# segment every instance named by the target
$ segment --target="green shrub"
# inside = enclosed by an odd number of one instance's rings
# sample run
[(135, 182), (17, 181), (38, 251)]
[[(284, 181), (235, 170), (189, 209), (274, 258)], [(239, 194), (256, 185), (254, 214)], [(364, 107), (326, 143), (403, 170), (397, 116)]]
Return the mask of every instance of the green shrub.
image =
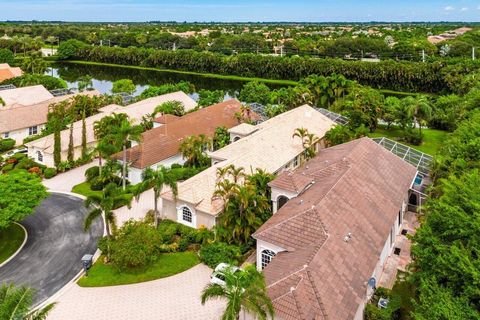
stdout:
[(410, 130), (406, 130), (402, 138), (402, 140), (408, 143), (415, 145), (421, 145), (421, 144), (423, 141), (423, 135), (420, 131), (412, 129), (408, 129)]
[(27, 157), (22, 157), (15, 166), (16, 169), (23, 169), (27, 170), (33, 167), (36, 167), (36, 163), (34, 161)]
[(145, 222), (141, 222), (130, 220), (118, 231), (110, 246), (111, 250), (111, 260), (114, 266), (121, 271), (126, 271), (145, 268), (150, 264), (155, 261), (159, 252), (159, 247), (161, 242), (160, 235), (156, 232), (155, 228)]
[(175, 169), (182, 168), (182, 165), (178, 164), (179, 163), (175, 163), (171, 165), (170, 169)]
[(13, 148), (14, 147), (16, 142), (14, 139), (8, 138), (6, 139), (0, 139), (0, 152), (4, 152), (9, 150)]
[(187, 250), (189, 246), (189, 240), (186, 238), (181, 238), (178, 242), (178, 251), (182, 252)]
[(103, 190), (103, 189), (105, 185), (104, 181), (98, 177), (94, 177), (90, 182), (90, 189), (94, 191), (99, 191)]
[(210, 267), (214, 268), (220, 263), (228, 263), (233, 265), (237, 265), (241, 256), (240, 248), (236, 246), (227, 244), (222, 242), (215, 242), (211, 244), (202, 245), (200, 252), (200, 257), (202, 261)]
[(90, 182), (95, 178), (99, 176), (99, 173), (100, 171), (98, 166), (94, 166), (92, 167), (87, 169), (85, 172), (86, 181), (89, 182)]
[(11, 67), (14, 61), (14, 55), (12, 51), (8, 49), (0, 49), (0, 63), (8, 63)]
[(14, 166), (14, 165), (15, 164), (12, 163), (8, 164), (2, 167), (2, 172), (6, 173), (12, 170), (13, 170)]
[(55, 175), (56, 177), (57, 172), (55, 168), (46, 168), (43, 172), (44, 176), (46, 179), (50, 179), (54, 177)]
[(0, 85), (14, 84), (17, 87), (22, 87), (38, 85), (43, 85), (46, 89), (50, 90), (67, 88), (67, 84), (64, 80), (50, 76), (46, 75), (36, 74), (24, 74), (24, 75), (3, 81)]
[(9, 158), (14, 159), (15, 159), (19, 161), (25, 158), (27, 158), (27, 155), (23, 153), (17, 153), (15, 154)]

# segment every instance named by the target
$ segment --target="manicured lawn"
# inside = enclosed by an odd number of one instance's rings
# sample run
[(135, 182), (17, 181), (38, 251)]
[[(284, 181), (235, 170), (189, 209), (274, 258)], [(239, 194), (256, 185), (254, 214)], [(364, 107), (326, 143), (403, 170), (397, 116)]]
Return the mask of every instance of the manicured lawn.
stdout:
[(10, 256), (14, 254), (22, 244), (26, 236), (23, 228), (16, 224), (12, 224), (11, 226), (4, 230), (0, 230), (0, 264), (7, 260)]
[(105, 265), (103, 262), (103, 257), (99, 258), (88, 273), (88, 277), (82, 277), (77, 283), (82, 287), (95, 287), (121, 285), (144, 282), (171, 276), (180, 273), (189, 269), (196, 265), (200, 262), (196, 252), (185, 251), (187, 252), (169, 253), (165, 253), (160, 255), (157, 261), (145, 270), (134, 273), (120, 273), (113, 265)]
[[(400, 141), (400, 142), (420, 151), (431, 155), (435, 155), (439, 150), (445, 140), (447, 136), (448, 132), (440, 130), (430, 129), (423, 129), (422, 132), (424, 135), (424, 140), (421, 146), (416, 146)], [(397, 128), (393, 128), (388, 130), (385, 128), (379, 128), (373, 133), (368, 135), (373, 138), (378, 137), (385, 137), (397, 141), (398, 137), (402, 136), (402, 131)]]
[(101, 191), (97, 191), (91, 190), (90, 185), (91, 184), (87, 182), (83, 182), (83, 183), (77, 185), (72, 188), (72, 192), (75, 193), (82, 195), (86, 197), (90, 196), (91, 195), (97, 195), (101, 196), (102, 192)]

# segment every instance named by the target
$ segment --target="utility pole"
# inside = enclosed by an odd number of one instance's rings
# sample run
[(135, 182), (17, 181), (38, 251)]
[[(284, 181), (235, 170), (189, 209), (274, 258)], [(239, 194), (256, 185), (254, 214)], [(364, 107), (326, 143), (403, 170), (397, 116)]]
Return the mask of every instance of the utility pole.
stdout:
[(426, 58), (425, 57), (425, 51), (426, 50), (422, 49), (422, 62), (426, 63), (425, 62)]
[(176, 51), (176, 44), (174, 41), (173, 46), (173, 51)]
[(100, 40), (100, 46), (103, 46), (103, 40)]
[(283, 48), (284, 48), (282, 44), (280, 47), (280, 57), (283, 57)]
[(475, 56), (475, 47), (472, 47), (472, 60), (474, 61), (476, 57)]

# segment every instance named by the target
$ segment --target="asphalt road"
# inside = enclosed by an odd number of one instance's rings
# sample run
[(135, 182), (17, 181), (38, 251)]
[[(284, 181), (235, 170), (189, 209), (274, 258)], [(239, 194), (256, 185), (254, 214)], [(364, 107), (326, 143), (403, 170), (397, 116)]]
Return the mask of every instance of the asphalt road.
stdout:
[(82, 199), (67, 195), (53, 193), (44, 200), (36, 210), (34, 214), (26, 218), (21, 224), (28, 230), (28, 240), (21, 252), (4, 266), (0, 268), (0, 283), (13, 283), (17, 285), (25, 285), (35, 289), (34, 305), (41, 303), (54, 294), (75, 277), (82, 268), (81, 257), (87, 253), (93, 254), (96, 250), (97, 243), (103, 232), (103, 223), (100, 218), (94, 222), (90, 230), (86, 232), (83, 231), (83, 222), (88, 210), (84, 207)]

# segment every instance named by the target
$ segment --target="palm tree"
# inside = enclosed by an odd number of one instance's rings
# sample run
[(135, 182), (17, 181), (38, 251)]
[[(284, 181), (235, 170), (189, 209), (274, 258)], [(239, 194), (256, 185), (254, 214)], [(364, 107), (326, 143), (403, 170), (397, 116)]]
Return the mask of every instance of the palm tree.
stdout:
[(127, 120), (122, 121), (119, 127), (115, 129), (114, 138), (117, 141), (121, 143), (123, 155), (122, 156), (122, 189), (125, 190), (126, 188), (127, 158), (127, 149), (129, 146), (131, 141), (140, 142), (141, 140), (141, 134), (143, 130), (140, 125), (132, 125), (131, 121)]
[(422, 125), (425, 125), (426, 121), (431, 118), (432, 112), (432, 107), (428, 98), (424, 95), (420, 95), (415, 97), (412, 101), (411, 109), (412, 109), (414, 117), (419, 126), (420, 134), (421, 136)]
[(310, 159), (314, 158), (316, 154), (316, 149), (317, 143), (321, 140), (316, 135), (309, 133), (305, 138), (303, 142), (303, 146), (305, 150), (305, 155), (307, 160)]
[[(155, 215), (154, 219), (155, 223), (156, 228), (158, 224), (158, 200), (161, 194), (162, 190), (165, 185), (170, 187), (172, 191), (174, 197), (176, 197), (178, 193), (177, 182), (174, 176), (171, 171), (162, 166), (156, 169), (148, 168), (142, 173), (142, 178), (145, 188), (141, 188), (144, 190), (149, 187), (153, 187), (154, 193), (154, 207)], [(141, 197), (138, 193), (137, 200)]]
[(44, 320), (55, 304), (50, 304), (40, 310), (32, 312), (29, 311), (33, 298), (34, 293), (32, 289), (25, 287), (16, 287), (12, 284), (3, 284), (0, 288), (0, 319), (31, 320)]
[[(85, 206), (91, 209), (84, 222), (84, 231), (88, 230), (95, 219), (102, 217), (106, 229), (107, 237), (110, 238), (112, 234), (111, 229), (115, 230), (116, 228), (115, 218), (113, 210), (118, 207), (126, 205), (130, 208), (132, 198), (120, 190), (116, 184), (110, 183), (102, 190), (101, 194), (96, 194), (96, 193), (89, 195), (85, 201)], [(108, 247), (107, 258), (109, 260), (110, 253)]]
[(202, 134), (198, 136), (189, 136), (183, 140), (180, 146), (180, 152), (182, 153), (182, 157), (186, 160), (186, 165), (196, 167), (199, 166), (203, 166), (208, 159), (204, 152), (212, 146), (212, 142), (209, 138)]
[(227, 305), (221, 319), (224, 320), (238, 320), (242, 309), (257, 319), (264, 320), (269, 318), (274, 319), (274, 310), (273, 305), (268, 295), (264, 278), (262, 273), (258, 272), (253, 265), (248, 265), (245, 269), (235, 272), (230, 267), (222, 272), (225, 278), (225, 285), (213, 284), (208, 284), (204, 289), (201, 296), (201, 301), (204, 305), (208, 300), (222, 298), (227, 299)]
[(304, 138), (308, 135), (308, 131), (307, 129), (302, 127), (303, 128), (296, 128), (294, 131), (294, 135), (293, 133), (292, 138), (299, 137), (302, 141), (303, 143)]

